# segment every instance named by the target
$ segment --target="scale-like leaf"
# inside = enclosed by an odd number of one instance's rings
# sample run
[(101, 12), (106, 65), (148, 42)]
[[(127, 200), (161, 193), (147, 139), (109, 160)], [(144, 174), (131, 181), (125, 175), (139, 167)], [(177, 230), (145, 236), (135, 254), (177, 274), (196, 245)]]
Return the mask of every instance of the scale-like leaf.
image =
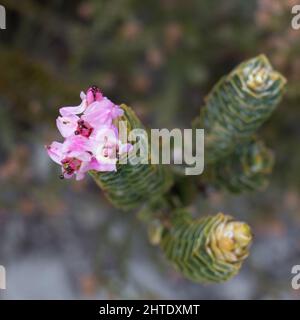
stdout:
[(185, 211), (177, 211), (171, 223), (171, 227), (164, 232), (161, 241), (161, 246), (167, 257), (184, 276), (191, 280), (202, 283), (213, 282), (221, 282), (227, 280), (236, 274), (241, 267), (243, 260), (249, 255), (249, 248), (252, 238), (250, 227), (244, 223), (235, 221), (229, 216), (220, 213), (214, 216), (204, 218), (195, 220)]
[(233, 152), (238, 144), (252, 137), (255, 132), (270, 116), (280, 101), (282, 97), (286, 80), (282, 75), (273, 69), (267, 58), (263, 55), (258, 56), (242, 63), (226, 76), (220, 79), (206, 99), (206, 105), (202, 109), (199, 117), (194, 122), (195, 127), (205, 129), (205, 159), (206, 163), (214, 162)]
[(264, 189), (267, 185), (274, 165), (274, 157), (272, 151), (266, 147), (262, 141), (257, 141), (253, 139), (250, 143), (242, 144), (236, 147), (235, 151), (227, 157), (213, 165), (211, 180), (212, 182), (220, 187), (235, 193), (238, 193), (246, 191), (252, 191)]

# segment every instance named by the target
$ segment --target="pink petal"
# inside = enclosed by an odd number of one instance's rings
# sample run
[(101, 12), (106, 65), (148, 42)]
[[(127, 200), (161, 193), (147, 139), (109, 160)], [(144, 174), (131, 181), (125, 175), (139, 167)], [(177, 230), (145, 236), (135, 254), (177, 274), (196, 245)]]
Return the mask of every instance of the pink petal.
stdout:
[(82, 91), (81, 90), (80, 96), (81, 100), (85, 100), (86, 98), (86, 94)]
[(96, 171), (105, 172), (117, 171), (116, 164), (99, 164), (98, 170)]
[(81, 169), (85, 171), (93, 170), (98, 171), (99, 171), (100, 165), (98, 161), (93, 157), (92, 158), (89, 162), (84, 163), (84, 164)]
[(100, 129), (97, 130), (97, 134), (95, 138), (95, 140), (101, 144), (108, 143), (117, 144), (118, 140), (117, 135), (117, 131), (116, 131), (114, 126), (109, 126), (111, 127), (104, 127)]
[(89, 105), (96, 101), (100, 101), (103, 97), (102, 93), (101, 93), (98, 88), (96, 92), (93, 88), (89, 88), (86, 95), (87, 104)]
[(64, 178), (67, 179), (71, 179), (74, 175), (75, 174), (71, 174), (63, 173)]
[(111, 125), (112, 121), (112, 118), (110, 114), (110, 111), (105, 109), (100, 109), (97, 111), (95, 111), (91, 113), (87, 113), (83, 114), (82, 119), (83, 120), (89, 123), (92, 127), (96, 128), (102, 125)]
[(84, 100), (79, 106), (71, 107), (63, 107), (59, 109), (59, 111), (62, 116), (67, 116), (76, 114), (80, 114), (84, 112), (86, 108), (86, 101)]
[(68, 137), (74, 135), (74, 133), (76, 129), (78, 124), (77, 123), (79, 119), (79, 117), (75, 115), (67, 115), (69, 116), (59, 117), (57, 118), (56, 123), (58, 129), (63, 137)]
[(47, 151), (48, 154), (51, 159), (55, 162), (59, 164), (61, 164), (62, 156), (62, 148), (63, 144), (56, 142), (52, 142), (52, 144), (51, 145), (46, 147)]
[(115, 105), (112, 109), (111, 114), (112, 118), (114, 119), (118, 117), (123, 116), (124, 112), (124, 110), (120, 108), (121, 107)]
[(85, 152), (81, 151), (72, 151), (68, 153), (68, 156), (74, 158), (75, 158), (83, 162), (87, 162), (90, 161), (91, 157), (91, 153), (90, 155), (89, 153), (84, 151)]
[(103, 109), (108, 110), (110, 110), (114, 105), (108, 98), (104, 97), (101, 101), (96, 101), (90, 104), (86, 110), (85, 114), (87, 114), (95, 112), (103, 111)]
[(81, 136), (73, 136), (66, 138), (66, 139), (63, 144), (63, 152), (69, 152), (69, 153), (74, 151), (80, 152), (84, 152), (89, 151), (90, 147), (90, 143), (88, 139), (88, 138)]

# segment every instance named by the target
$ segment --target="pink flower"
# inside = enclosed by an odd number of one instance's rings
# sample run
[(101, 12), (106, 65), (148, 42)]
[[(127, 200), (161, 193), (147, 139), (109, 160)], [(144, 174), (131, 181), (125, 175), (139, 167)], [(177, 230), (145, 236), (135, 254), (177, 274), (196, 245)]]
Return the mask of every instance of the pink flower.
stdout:
[(95, 132), (94, 127), (91, 126), (88, 122), (83, 120), (79, 117), (75, 115), (69, 115), (63, 117), (59, 116), (56, 121), (57, 126), (59, 130), (63, 137), (67, 138), (76, 135), (80, 135), (87, 138), (94, 132)]
[(132, 144), (125, 144), (120, 141), (118, 135), (118, 130), (113, 124), (113, 120), (123, 115), (123, 110), (108, 99), (104, 97), (98, 88), (94, 86), (88, 89), (87, 94), (81, 92), (82, 103), (76, 107), (64, 107), (60, 109), (60, 115), (56, 121), (58, 129), (65, 139), (64, 143), (54, 142), (46, 148), (51, 159), (62, 166), (62, 178), (70, 178), (76, 175), (76, 179), (80, 180), (84, 178), (86, 172), (92, 170), (99, 171), (116, 171), (116, 165), (120, 155), (131, 150)]
[(89, 105), (84, 112), (82, 116), (82, 119), (86, 121), (95, 127), (102, 125), (111, 125), (113, 120), (118, 117), (122, 116), (124, 112), (123, 111), (120, 107), (111, 102), (108, 98), (104, 97), (101, 101), (96, 101)]
[(96, 102), (91, 106), (91, 109), (87, 109), (80, 117), (74, 114), (71, 114), (63, 116), (59, 116), (56, 121), (56, 124), (62, 136), (66, 138), (75, 135), (81, 135), (88, 138), (88, 137), (97, 135), (98, 128), (111, 127), (114, 119), (123, 114), (122, 109), (118, 110), (113, 106), (105, 108), (105, 106), (100, 106), (98, 104), (102, 104), (110, 105), (111, 103), (107, 102), (105, 98), (95, 106)]
[(95, 87), (89, 88), (86, 96), (83, 92), (81, 93), (82, 103), (77, 107), (64, 107), (60, 109), (61, 116), (58, 117), (56, 123), (59, 130), (63, 137), (67, 138), (73, 135), (81, 135), (88, 137), (96, 134), (96, 129), (104, 125), (112, 125), (113, 120), (123, 115), (123, 110), (101, 94), (100, 90)]
[[(130, 144), (124, 144), (119, 140), (118, 135), (118, 131), (116, 127), (113, 126), (109, 127), (105, 127), (98, 129), (96, 137), (91, 138), (92, 152), (99, 164), (103, 165), (105, 168), (109, 168), (109, 170), (105, 169), (104, 171), (109, 171), (116, 170), (116, 164), (119, 156), (124, 153), (131, 151), (132, 145)], [(102, 169), (98, 171), (103, 171)]]
[(98, 87), (94, 86), (89, 88), (86, 95), (84, 92), (81, 92), (80, 96), (82, 100), (81, 104), (79, 106), (71, 107), (64, 107), (59, 109), (61, 116), (65, 116), (81, 114), (83, 113), (88, 114), (96, 115), (98, 120), (110, 121), (110, 120), (122, 115), (123, 115), (123, 110), (118, 106), (113, 103), (107, 98), (103, 96)]
[(103, 98), (103, 96), (100, 90), (97, 86), (91, 86), (87, 91), (87, 95), (83, 92), (81, 92), (80, 97), (82, 101), (80, 105), (79, 106), (71, 107), (66, 107), (60, 108), (60, 114), (63, 116), (67, 116), (71, 114), (80, 114), (84, 112), (90, 104), (91, 104), (96, 101), (100, 102)]
[(79, 136), (75, 136), (69, 138), (64, 141), (64, 143), (54, 142), (50, 145), (46, 147), (49, 157), (54, 161), (62, 166), (62, 173), (61, 178), (71, 178), (75, 173), (76, 177), (76, 180), (80, 180), (84, 178), (85, 173), (89, 170), (89, 166), (92, 158), (92, 155), (87, 151), (90, 149), (89, 144), (89, 140), (83, 137)]

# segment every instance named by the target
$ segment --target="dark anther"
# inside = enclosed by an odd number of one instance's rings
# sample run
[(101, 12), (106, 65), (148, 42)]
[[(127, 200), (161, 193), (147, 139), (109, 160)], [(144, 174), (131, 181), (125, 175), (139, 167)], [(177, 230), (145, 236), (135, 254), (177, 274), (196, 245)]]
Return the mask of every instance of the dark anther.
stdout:
[(60, 177), (59, 178), (63, 180), (64, 179), (64, 175), (62, 174), (58, 176)]
[(84, 120), (79, 120), (78, 123), (79, 125), (83, 125), (84, 124)]
[(80, 133), (77, 129), (74, 133), (75, 135), (79, 135)]
[(95, 85), (94, 85), (90, 88), (92, 88), (92, 92), (94, 97), (95, 100), (96, 98), (96, 93), (100, 92), (100, 89)]

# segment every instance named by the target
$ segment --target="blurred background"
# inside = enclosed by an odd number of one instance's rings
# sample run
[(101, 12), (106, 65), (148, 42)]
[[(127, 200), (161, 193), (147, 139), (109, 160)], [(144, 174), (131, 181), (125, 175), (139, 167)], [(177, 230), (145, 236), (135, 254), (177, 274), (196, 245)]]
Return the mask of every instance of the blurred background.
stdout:
[[(300, 299), (300, 292), (291, 288), (291, 266), (300, 263), (300, 170), (300, 125), (300, 32), (291, 28), (291, 7), (300, 1), (286, 0), (160, 0), (54, 1), (26, 0), (1, 0), (7, 11), (7, 29), (0, 32), (0, 264), (6, 267), (8, 289), (0, 292), (1, 299), (85, 299), (138, 299), (142, 298), (189, 299)], [(190, 121), (198, 114), (204, 98), (216, 81), (240, 62), (264, 52), (276, 68), (288, 78), (288, 85), (285, 97), (278, 109), (261, 130), (267, 144), (275, 150), (276, 165), (270, 186), (266, 191), (236, 196), (212, 190), (200, 201), (197, 209), (201, 215), (222, 211), (248, 222), (254, 230), (255, 240), (249, 257), (238, 276), (224, 284), (203, 286), (183, 279), (165, 260), (160, 250), (148, 243), (145, 227), (138, 221), (134, 213), (122, 213), (111, 206), (90, 178), (80, 181), (61, 181), (58, 177), (60, 170), (46, 155), (44, 145), (54, 140), (61, 140), (55, 125), (59, 106), (80, 104), (79, 92), (96, 83), (115, 103), (125, 103), (132, 106), (147, 125), (157, 128), (191, 128)]]

